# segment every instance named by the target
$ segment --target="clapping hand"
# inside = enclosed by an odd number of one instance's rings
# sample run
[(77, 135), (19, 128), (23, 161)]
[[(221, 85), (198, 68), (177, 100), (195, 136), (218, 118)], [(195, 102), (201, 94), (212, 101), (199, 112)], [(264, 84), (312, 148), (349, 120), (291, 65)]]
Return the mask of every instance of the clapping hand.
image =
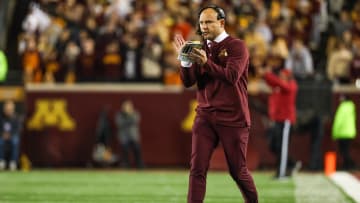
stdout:
[(185, 46), (186, 42), (182, 36), (183, 35), (177, 34), (176, 34), (174, 38), (173, 45), (175, 49), (178, 54), (179, 55), (180, 55), (182, 48)]
[[(189, 54), (188, 57), (190, 60), (191, 61), (196, 63), (200, 65), (204, 65), (206, 63), (207, 59), (206, 53), (204, 50), (196, 48), (193, 48)], [(173, 45), (178, 55), (180, 55), (183, 48), (186, 44), (186, 42), (184, 38), (181, 35), (177, 34), (174, 38)]]

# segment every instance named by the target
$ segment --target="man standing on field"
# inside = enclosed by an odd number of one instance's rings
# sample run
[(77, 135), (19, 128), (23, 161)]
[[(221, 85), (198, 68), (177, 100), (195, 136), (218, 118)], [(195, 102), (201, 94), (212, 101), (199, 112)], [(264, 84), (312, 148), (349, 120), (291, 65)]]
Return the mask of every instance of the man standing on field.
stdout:
[[(204, 199), (206, 188), (206, 178), (212, 153), (221, 140), (224, 149), (231, 176), (238, 186), (244, 198), (246, 203), (254, 203), (258, 202), (258, 197), (256, 188), (252, 177), (246, 165), (246, 154), (250, 128), (250, 117), (248, 105), (247, 86), (249, 57), (249, 53), (243, 41), (228, 35), (225, 30), (225, 12), (219, 7), (215, 5), (211, 5), (203, 8), (198, 12), (199, 33), (203, 37), (204, 43), (201, 49), (192, 49), (189, 58), (191, 62), (181, 61), (181, 78), (185, 87), (190, 87), (197, 83), (197, 97), (198, 105), (196, 109), (197, 114), (193, 126), (191, 164), (189, 183), (188, 199), (188, 203), (202, 203)], [(182, 36), (176, 35), (174, 41), (174, 47), (180, 54), (186, 43)]]

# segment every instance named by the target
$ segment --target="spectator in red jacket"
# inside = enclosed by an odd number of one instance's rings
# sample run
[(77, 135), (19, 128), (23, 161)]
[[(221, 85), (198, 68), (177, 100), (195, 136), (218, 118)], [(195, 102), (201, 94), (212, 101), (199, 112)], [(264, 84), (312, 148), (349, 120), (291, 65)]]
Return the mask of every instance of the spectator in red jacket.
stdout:
[(265, 73), (264, 78), (269, 86), (271, 86), (272, 90), (268, 103), (270, 119), (276, 122), (283, 122), (288, 119), (293, 125), (296, 120), (296, 104), (297, 84), (295, 80), (293, 79), (290, 71), (286, 69), (282, 69), (278, 75), (271, 72)]
[(271, 87), (272, 91), (268, 99), (268, 111), (269, 117), (272, 122), (267, 132), (269, 139), (269, 147), (276, 157), (277, 169), (275, 177), (277, 178), (281, 178), (285, 176), (290, 176), (294, 169), (298, 169), (300, 162), (296, 163), (290, 158), (286, 158), (288, 157), (287, 153), (288, 149), (291, 126), (296, 123), (296, 98), (298, 87), (296, 82), (291, 73), (288, 69), (280, 69), (281, 61), (279, 61), (279, 64), (274, 64), (270, 67), (265, 68), (259, 72), (264, 78), (267, 84)]

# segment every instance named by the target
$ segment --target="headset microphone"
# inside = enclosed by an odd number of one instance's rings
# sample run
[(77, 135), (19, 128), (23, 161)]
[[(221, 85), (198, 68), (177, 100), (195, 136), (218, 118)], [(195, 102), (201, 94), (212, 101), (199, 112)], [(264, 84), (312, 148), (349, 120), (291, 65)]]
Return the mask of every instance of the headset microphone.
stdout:
[(202, 35), (202, 33), (199, 23), (197, 26), (196, 34), (198, 35)]

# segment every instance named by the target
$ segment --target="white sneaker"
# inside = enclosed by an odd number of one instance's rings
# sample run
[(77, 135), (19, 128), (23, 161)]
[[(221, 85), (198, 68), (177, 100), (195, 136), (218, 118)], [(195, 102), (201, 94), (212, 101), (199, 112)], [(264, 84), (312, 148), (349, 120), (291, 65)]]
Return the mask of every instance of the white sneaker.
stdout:
[(5, 161), (4, 160), (0, 160), (0, 170), (4, 170), (5, 168)]
[(17, 165), (16, 161), (11, 161), (9, 165), (9, 169), (12, 171), (18, 170), (17, 169)]

